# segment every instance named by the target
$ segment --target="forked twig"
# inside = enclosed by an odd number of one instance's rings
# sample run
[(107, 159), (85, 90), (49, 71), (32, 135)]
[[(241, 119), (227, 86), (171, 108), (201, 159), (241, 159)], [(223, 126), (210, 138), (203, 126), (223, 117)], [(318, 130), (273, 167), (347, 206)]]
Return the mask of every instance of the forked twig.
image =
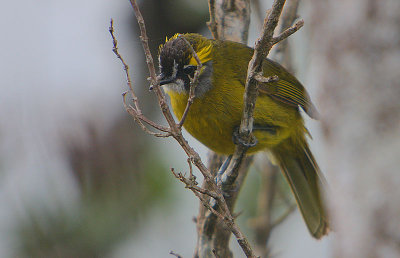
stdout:
[(272, 39), (272, 44), (274, 45), (287, 38), (294, 33), (300, 29), (304, 24), (304, 20), (298, 20), (294, 25), (289, 28), (288, 28), (277, 36)]
[(208, 195), (209, 196), (215, 199), (217, 199), (220, 197), (212, 191), (205, 189), (202, 188), (197, 186), (198, 183), (192, 178), (192, 180), (189, 176), (189, 179), (182, 175), (184, 174), (180, 173), (176, 173), (174, 169), (175, 168), (171, 168), (171, 171), (174, 176), (178, 179), (185, 184), (186, 188), (188, 188), (194, 191), (196, 191), (202, 194)]
[(122, 63), (123, 64), (129, 90), (132, 96), (132, 99), (135, 105), (136, 110), (140, 110), (137, 97), (134, 92), (132, 85), (132, 82), (129, 71), (129, 67), (123, 58), (120, 54), (118, 50), (118, 42), (114, 34), (114, 25), (113, 27), (114, 22), (112, 18), (110, 21), (110, 24), (109, 31), (113, 40), (113, 51), (117, 57)]
[[(135, 120), (145, 132), (151, 135), (158, 137), (166, 137), (170, 136), (170, 130), (166, 127), (164, 127), (152, 121), (143, 115), (140, 107), (138, 99), (133, 89), (132, 82), (129, 71), (129, 67), (119, 52), (118, 47), (118, 42), (115, 36), (114, 32), (113, 19), (111, 19), (110, 24), (109, 31), (111, 35), (113, 42), (113, 49), (112, 49), (114, 53), (123, 65), (125, 73), (130, 94), (135, 107), (133, 107), (126, 102), (126, 98), (127, 92), (122, 93), (123, 99), (123, 103), (126, 110)], [(144, 125), (143, 122), (160, 131), (164, 132), (166, 133), (159, 133), (153, 132)]]
[[(155, 123), (147, 118), (143, 115), (138, 113), (138, 112), (135, 108), (130, 105), (126, 103), (126, 98), (127, 92), (122, 93), (123, 98), (123, 102), (125, 109), (134, 119), (140, 126), (142, 129), (144, 131), (150, 135), (157, 137), (167, 137), (171, 136), (171, 134), (167, 128)], [(144, 122), (148, 124), (148, 125), (161, 131), (166, 132), (164, 133), (157, 133), (152, 131), (146, 127), (143, 123)]]

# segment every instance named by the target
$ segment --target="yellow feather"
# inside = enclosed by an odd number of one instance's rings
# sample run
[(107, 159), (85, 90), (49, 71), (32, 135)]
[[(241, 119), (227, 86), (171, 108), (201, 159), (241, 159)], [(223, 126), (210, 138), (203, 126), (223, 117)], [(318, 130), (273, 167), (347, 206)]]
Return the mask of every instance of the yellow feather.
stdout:
[[(212, 58), (211, 53), (212, 49), (212, 45), (210, 44), (208, 44), (208, 46), (203, 47), (197, 52), (196, 52), (199, 58), (201, 63), (203, 64), (211, 60)], [(197, 62), (195, 58), (193, 57), (191, 57), (189, 64), (192, 65), (197, 65)]]

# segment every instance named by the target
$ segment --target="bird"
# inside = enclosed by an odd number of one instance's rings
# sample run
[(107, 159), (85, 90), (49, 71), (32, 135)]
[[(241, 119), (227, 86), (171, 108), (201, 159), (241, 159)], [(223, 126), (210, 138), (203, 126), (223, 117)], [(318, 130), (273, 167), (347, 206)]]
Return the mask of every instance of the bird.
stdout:
[[(169, 96), (171, 105), (174, 113), (178, 119), (182, 119), (188, 101), (191, 80), (194, 76), (198, 64), (192, 51), (195, 51), (201, 63), (200, 73), (194, 93), (194, 98), (183, 124), (185, 130), (208, 148), (217, 153), (227, 155), (232, 155), (236, 145), (235, 137), (241, 122), (245, 86), (248, 64), (255, 50), (244, 44), (226, 40), (209, 39), (199, 34), (193, 33), (181, 34), (177, 33), (159, 47), (159, 84)], [(289, 184), (305, 223), (310, 233), (314, 238), (319, 239), (329, 232), (329, 221), (324, 200), (324, 190), (325, 180), (307, 142), (306, 136), (311, 136), (304, 124), (300, 109), (312, 118), (318, 119), (319, 114), (304, 86), (290, 73), (283, 66), (265, 57), (262, 66), (262, 73), (264, 77), (277, 76), (279, 80), (268, 83), (258, 83), (258, 93), (253, 118), (253, 134), (258, 143), (248, 148), (247, 154), (251, 155), (261, 151), (266, 151), (271, 154), (273, 162), (279, 166)]]

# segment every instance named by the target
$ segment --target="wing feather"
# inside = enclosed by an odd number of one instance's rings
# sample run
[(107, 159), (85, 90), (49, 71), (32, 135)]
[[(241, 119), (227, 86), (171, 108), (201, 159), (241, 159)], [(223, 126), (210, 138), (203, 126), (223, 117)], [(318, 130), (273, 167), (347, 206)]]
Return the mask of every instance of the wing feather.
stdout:
[(318, 112), (313, 104), (310, 99), (309, 95), (301, 83), (283, 67), (277, 63), (269, 59), (264, 62), (264, 66), (263, 68), (265, 77), (276, 75), (280, 78), (278, 81), (273, 83), (267, 83), (259, 85), (259, 94), (268, 94), (273, 98), (281, 101), (292, 106), (300, 106), (311, 118), (318, 119)]

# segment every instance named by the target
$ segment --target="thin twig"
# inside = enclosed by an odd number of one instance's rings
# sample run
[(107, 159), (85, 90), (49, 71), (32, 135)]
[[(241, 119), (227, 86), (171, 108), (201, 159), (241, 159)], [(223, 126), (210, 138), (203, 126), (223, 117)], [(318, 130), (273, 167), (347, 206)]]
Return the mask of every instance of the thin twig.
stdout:
[(175, 177), (185, 184), (185, 187), (198, 192), (209, 196), (215, 199), (217, 199), (220, 197), (214, 192), (197, 186), (198, 183), (189, 177), (189, 179), (183, 176), (182, 173), (176, 173), (173, 167), (172, 169), (171, 167), (171, 171)]
[[(127, 109), (133, 110), (131, 111), (135, 113), (133, 115), (139, 119), (139, 120), (144, 122), (154, 128), (159, 130), (163, 132), (169, 133), (170, 132), (169, 128), (165, 127), (154, 122), (150, 120), (146, 117), (140, 112), (130, 105), (127, 104), (126, 99), (127, 92), (125, 92), (122, 94), (123, 98), (123, 102), (125, 109), (129, 110)], [(143, 123), (142, 125), (144, 126)]]
[(201, 67), (202, 69), (202, 64), (197, 54), (193, 48), (193, 46), (188, 42), (186, 38), (182, 37), (181, 37), (185, 42), (188, 46), (190, 50), (192, 55), (195, 59), (197, 63), (197, 67), (193, 78), (194, 79), (190, 78), (190, 87), (189, 94), (186, 107), (182, 116), (181, 120), (178, 125), (180, 129), (182, 127), (189, 111), (190, 107), (192, 104), (195, 97), (195, 90), (198, 83), (198, 79), (200, 75)]
[(209, 5), (210, 21), (207, 22), (207, 26), (208, 26), (211, 33), (214, 39), (219, 39), (218, 30), (218, 25), (216, 21), (216, 17), (215, 11), (216, 13), (215, 4), (215, 0), (209, 0)]
[[(299, 5), (299, 0), (291, 0), (286, 4), (278, 26), (279, 28), (278, 35), (293, 25), (295, 21), (298, 17), (297, 13)], [(291, 50), (289, 47), (289, 42), (285, 40), (274, 46), (276, 47), (273, 49), (275, 50), (274, 54), (273, 59), (285, 67), (289, 72), (294, 73), (293, 63), (291, 59)]]
[(149, 129), (143, 124), (141, 120), (137, 114), (135, 109), (131, 106), (125, 106), (126, 110), (134, 119), (140, 126), (144, 132), (148, 133), (148, 134), (153, 136), (162, 138), (166, 138), (171, 136), (171, 133), (158, 133), (154, 132)]
[(193, 174), (192, 162), (189, 157), (187, 160), (189, 168), (189, 180), (196, 180), (196, 178)]
[(207, 200), (205, 200), (203, 196), (199, 194), (201, 194), (209, 196), (215, 199), (219, 198), (220, 197), (213, 192), (208, 190), (209, 189), (204, 189), (200, 187), (193, 183), (193, 181), (184, 177), (181, 173), (176, 173), (174, 169), (172, 168), (171, 167), (171, 171), (174, 176), (178, 179), (185, 184), (185, 187), (191, 190), (200, 200), (207, 209), (208, 209), (219, 218), (222, 220), (226, 220), (226, 216), (223, 215), (212, 207)]
[(109, 31), (113, 40), (113, 49), (112, 49), (115, 54), (122, 63), (123, 64), (129, 90), (132, 96), (132, 99), (135, 105), (136, 110), (140, 110), (137, 97), (134, 92), (131, 81), (132, 82), (129, 71), (129, 67), (123, 58), (120, 54), (118, 50), (118, 42), (115, 36), (114, 32), (114, 28), (113, 24), (114, 22), (112, 18), (110, 21), (110, 24)]
[[(135, 107), (127, 104), (126, 100), (126, 96), (127, 92), (122, 93), (123, 99), (123, 103), (126, 110), (135, 120), (141, 127), (145, 132), (151, 135), (158, 137), (170, 137), (169, 129), (157, 124), (146, 117), (142, 114), (138, 99), (133, 89), (132, 82), (129, 71), (129, 67), (122, 56), (119, 52), (118, 47), (118, 42), (115, 36), (114, 32), (115, 32), (113, 24), (113, 19), (111, 19), (110, 24), (109, 31), (113, 40), (113, 51), (117, 57), (123, 65), (130, 93)], [(164, 132), (167, 134), (160, 133), (156, 133), (149, 130), (142, 122), (146, 123), (154, 128)]]
[(125, 108), (125, 109), (134, 119), (139, 125), (142, 129), (144, 131), (150, 135), (152, 135), (158, 137), (162, 137), (162, 134), (157, 133), (150, 130), (143, 124), (141, 119), (140, 119), (136, 109), (134, 108), (130, 105), (126, 103), (126, 96), (127, 92), (125, 92), (122, 94), (123, 98), (123, 104)]
[(287, 38), (294, 33), (300, 29), (304, 24), (304, 20), (299, 20), (292, 26), (281, 33), (277, 36), (272, 39), (272, 44), (274, 45)]
[[(209, 210), (215, 215), (222, 221), (226, 221), (227, 219), (227, 217), (223, 215), (223, 214), (216, 210), (210, 205), (208, 201), (204, 199), (204, 198), (198, 191), (191, 189), (192, 191), (205, 207)], [(250, 245), (247, 246), (250, 248)], [(243, 250), (243, 247), (242, 248)]]

